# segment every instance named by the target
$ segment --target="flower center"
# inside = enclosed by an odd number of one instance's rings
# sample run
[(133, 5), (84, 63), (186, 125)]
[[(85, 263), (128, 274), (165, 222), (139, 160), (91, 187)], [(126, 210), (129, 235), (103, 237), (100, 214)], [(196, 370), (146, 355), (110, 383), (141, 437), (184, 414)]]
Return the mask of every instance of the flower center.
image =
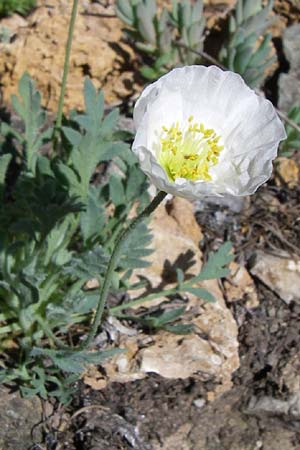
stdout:
[(176, 178), (183, 178), (194, 181), (200, 180), (207, 181), (211, 181), (211, 176), (209, 173), (210, 168), (217, 164), (220, 152), (224, 147), (218, 143), (220, 138), (213, 129), (206, 129), (202, 123), (195, 122), (193, 116), (190, 116), (186, 127), (179, 127), (179, 123), (177, 122), (169, 127), (163, 126), (160, 138), (160, 149), (158, 161), (165, 170), (170, 180), (174, 182)]

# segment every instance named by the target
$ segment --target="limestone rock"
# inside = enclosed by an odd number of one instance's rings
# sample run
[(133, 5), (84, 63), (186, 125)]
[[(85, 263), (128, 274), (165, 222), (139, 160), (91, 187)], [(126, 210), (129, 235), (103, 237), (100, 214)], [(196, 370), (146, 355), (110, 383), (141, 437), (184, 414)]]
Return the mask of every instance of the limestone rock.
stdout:
[(232, 302), (240, 300), (245, 300), (246, 306), (249, 308), (256, 308), (259, 304), (258, 297), (253, 279), (248, 272), (245, 267), (239, 265), (235, 262), (232, 262), (229, 267), (232, 273), (227, 278), (224, 283), (224, 287), (226, 292), (227, 301)]
[(0, 449), (13, 450), (24, 450), (24, 448), (28, 448), (32, 445), (31, 432), (32, 427), (40, 422), (42, 418), (42, 405), (38, 397), (34, 397), (27, 399), (21, 398), (19, 392), (12, 392), (6, 387), (2, 385), (0, 388)]
[[(42, 93), (44, 105), (51, 110), (56, 110), (59, 97), (68, 27), (70, 16), (71, 3), (67, 0), (46, 1), (40, 1), (41, 6), (34, 11), (27, 19), (27, 23), (21, 22), (14, 40), (8, 44), (0, 44), (0, 81), (3, 91), (3, 98), (6, 103), (10, 102), (10, 95), (17, 92), (17, 84), (24, 71), (28, 71), (35, 80)], [(120, 43), (123, 25), (117, 17), (103, 17), (103, 14), (85, 15), (82, 9), (78, 13), (74, 35), (67, 88), (65, 100), (65, 110), (83, 107), (83, 84), (85, 76), (89, 76), (98, 88), (103, 88), (107, 102), (112, 103), (132, 92), (133, 80), (133, 73), (124, 68), (124, 63), (128, 68), (132, 59), (132, 52), (130, 48)], [(4, 22), (8, 28), (11, 21), (15, 30), (16, 28), (14, 16)]]
[(300, 32), (300, 24), (295, 24), (286, 29), (283, 35), (283, 46), (285, 55), (290, 65), (290, 69), (288, 73), (282, 73), (279, 78), (279, 107), (286, 111), (295, 104), (300, 104), (300, 42), (299, 38)]
[(289, 0), (275, 0), (274, 2), (273, 11), (275, 19), (271, 26), (271, 31), (274, 39), (276, 36), (281, 38), (284, 32), (288, 26), (295, 23), (299, 23), (300, 17), (300, 3), (296, 0), (297, 1)]
[(256, 276), (271, 289), (281, 297), (286, 303), (290, 303), (292, 301), (300, 301), (300, 259), (292, 259), (286, 255), (282, 255), (281, 257), (275, 256), (258, 251), (256, 263), (251, 270), (252, 274)]
[(4, 18), (1, 21), (1, 27), (6, 28), (10, 31), (10, 35), (13, 36), (17, 34), (21, 29), (28, 26), (28, 23), (26, 19), (21, 16), (17, 14), (13, 14), (12, 16)]
[(300, 390), (300, 356), (298, 352), (297, 354), (292, 356), (287, 362), (283, 368), (281, 372), (281, 377), (280, 382), (281, 388), (283, 385), (285, 389), (287, 389), (290, 394), (299, 394)]
[(213, 196), (207, 196), (200, 199), (195, 200), (195, 207), (197, 212), (200, 212), (206, 209), (209, 204), (220, 206), (220, 210), (224, 207), (235, 213), (239, 213), (244, 210), (248, 208), (250, 204), (250, 196), (239, 197), (228, 194), (221, 197)]
[(300, 358), (299, 353), (291, 357), (287, 362), (283, 368), (281, 374), (281, 378), (280, 382), (282, 388), (283, 385), (286, 390), (287, 387), (289, 394), (296, 394), (300, 392)]
[(177, 429), (174, 433), (166, 439), (163, 443), (163, 445), (160, 443), (154, 446), (154, 450), (191, 450), (191, 448), (188, 437), (190, 432), (192, 428), (192, 424), (188, 423), (186, 423)]
[(272, 416), (282, 416), (283, 419), (287, 419), (289, 421), (300, 421), (300, 394), (298, 393), (290, 397), (285, 400), (281, 400), (268, 396), (263, 396), (259, 397), (253, 396), (250, 400), (247, 411), (248, 414), (259, 416), (259, 417), (267, 415)]
[(290, 158), (282, 157), (276, 159), (276, 176), (277, 174), (276, 181), (280, 186), (282, 180), (290, 188), (298, 186), (300, 173), (299, 172), (299, 167), (296, 161)]
[(285, 19), (284, 20), (285, 25), (285, 29), (289, 23), (290, 24), (299, 23), (300, 19), (300, 2), (297, 0), (275, 0), (274, 4), (274, 8), (273, 8), (276, 14), (280, 16), (281, 20)]
[[(146, 335), (141, 332), (136, 336), (121, 336), (120, 345), (129, 351), (114, 357), (104, 365), (109, 381), (125, 382), (143, 378), (149, 373), (154, 372), (164, 377), (176, 379), (193, 376), (204, 381), (213, 380), (219, 383), (214, 396), (230, 388), (232, 372), (239, 367), (237, 332), (237, 326), (229, 310), (227, 309), (217, 281), (213, 280), (202, 283), (218, 300), (212, 304), (203, 303), (201, 299), (191, 295), (186, 303), (187, 311), (183, 319), (184, 323), (194, 323), (194, 332), (187, 335), (180, 335), (172, 334), (166, 331), (160, 331), (152, 335)], [(162, 205), (155, 213), (151, 223), (152, 232), (154, 237), (151, 245), (155, 251), (149, 256), (152, 266), (136, 271), (135, 277), (141, 276), (147, 279), (152, 288), (161, 287), (169, 288), (175, 280), (175, 267), (180, 267), (188, 273), (192, 274), (199, 273), (201, 266), (201, 253), (192, 235), (187, 234), (185, 227), (181, 225), (181, 221), (174, 218), (174, 209)], [(180, 206), (184, 211), (186, 223), (193, 223), (193, 212), (186, 200), (182, 200)], [(150, 303), (151, 307), (155, 304), (168, 301), (163, 297)], [(149, 303), (144, 303), (143, 307), (149, 307)], [(195, 265), (190, 266), (193, 260)]]
[(193, 204), (180, 197), (174, 197), (172, 201), (168, 212), (171, 217), (175, 219), (175, 220), (186, 235), (190, 237), (194, 242), (197, 247), (203, 238), (203, 234), (198, 224), (195, 219), (194, 214), (194, 209)]

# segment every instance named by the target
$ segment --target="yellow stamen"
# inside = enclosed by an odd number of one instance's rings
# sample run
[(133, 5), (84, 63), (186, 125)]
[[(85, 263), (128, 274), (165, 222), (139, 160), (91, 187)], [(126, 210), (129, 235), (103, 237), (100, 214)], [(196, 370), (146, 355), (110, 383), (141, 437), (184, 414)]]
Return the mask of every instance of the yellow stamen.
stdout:
[(194, 121), (194, 116), (188, 117), (188, 124), (184, 127), (180, 128), (178, 122), (169, 127), (163, 126), (160, 139), (160, 149), (158, 157), (159, 162), (165, 170), (170, 180), (174, 182), (178, 178), (183, 178), (194, 181), (200, 180), (207, 181), (211, 181), (211, 176), (209, 172), (210, 168), (217, 164), (220, 153), (224, 147), (218, 144), (221, 137), (217, 135), (213, 129), (206, 129), (202, 123), (198, 123)]

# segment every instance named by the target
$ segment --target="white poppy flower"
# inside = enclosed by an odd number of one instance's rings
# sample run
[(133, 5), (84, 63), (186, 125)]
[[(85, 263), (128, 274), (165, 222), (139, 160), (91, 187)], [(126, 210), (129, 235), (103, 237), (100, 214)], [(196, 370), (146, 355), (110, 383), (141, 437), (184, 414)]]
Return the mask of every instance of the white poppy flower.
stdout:
[(229, 195), (242, 196), (251, 194), (270, 177), (272, 170), (272, 161), (276, 156), (279, 142), (286, 137), (284, 128), (271, 102), (258, 95), (246, 85), (240, 75), (228, 71), (224, 71), (215, 66), (188, 66), (173, 70), (146, 88), (136, 103), (134, 111), (134, 121), (137, 132), (133, 145), (133, 150), (139, 160), (141, 168), (157, 188), (168, 193), (192, 199), (205, 195)]

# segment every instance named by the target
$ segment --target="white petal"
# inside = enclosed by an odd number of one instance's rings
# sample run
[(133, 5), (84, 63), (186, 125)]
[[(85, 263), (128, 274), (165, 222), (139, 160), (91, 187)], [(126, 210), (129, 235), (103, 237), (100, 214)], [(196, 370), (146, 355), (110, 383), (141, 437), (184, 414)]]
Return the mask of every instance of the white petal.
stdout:
[[(259, 96), (247, 86), (239, 75), (229, 71), (225, 72), (214, 66), (189, 66), (173, 70), (145, 89), (136, 104), (134, 112), (134, 120), (137, 132), (133, 145), (133, 150), (139, 158), (141, 167), (158, 188), (172, 194), (192, 198), (207, 195), (246, 195), (252, 193), (271, 176), (272, 161), (276, 156), (279, 142), (285, 138), (285, 130), (272, 104), (267, 100)], [(162, 125), (169, 126), (175, 122), (185, 123), (192, 114), (196, 121), (204, 124), (206, 128), (212, 128), (221, 135), (224, 146), (217, 165), (211, 169), (212, 182), (199, 181), (193, 182), (182, 178), (174, 183), (169, 180), (165, 172), (156, 159), (159, 136)]]

